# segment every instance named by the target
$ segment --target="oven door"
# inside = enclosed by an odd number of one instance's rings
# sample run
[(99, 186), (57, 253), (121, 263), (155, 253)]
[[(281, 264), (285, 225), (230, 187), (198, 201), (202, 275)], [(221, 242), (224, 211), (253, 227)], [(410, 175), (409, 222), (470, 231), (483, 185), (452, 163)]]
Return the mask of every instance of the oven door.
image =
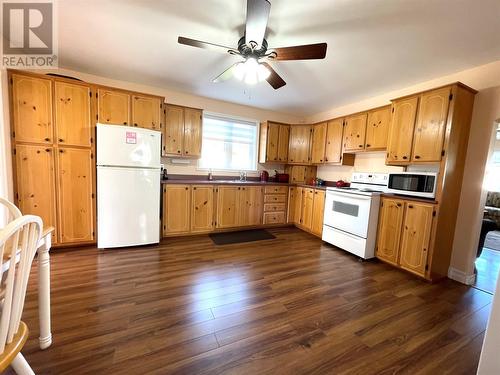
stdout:
[(367, 238), (371, 200), (370, 196), (339, 192), (335, 191), (327, 191), (325, 200), (324, 219), (324, 225), (326, 225), (363, 238)]

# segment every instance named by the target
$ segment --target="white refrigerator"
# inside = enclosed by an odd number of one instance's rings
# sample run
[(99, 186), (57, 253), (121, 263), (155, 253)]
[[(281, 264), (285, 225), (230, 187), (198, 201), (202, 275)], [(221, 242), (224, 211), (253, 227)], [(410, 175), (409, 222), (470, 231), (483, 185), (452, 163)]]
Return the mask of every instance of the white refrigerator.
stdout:
[(160, 238), (160, 183), (161, 133), (157, 131), (116, 125), (97, 124), (97, 159), (97, 206), (98, 248), (109, 248), (131, 246), (158, 243)]

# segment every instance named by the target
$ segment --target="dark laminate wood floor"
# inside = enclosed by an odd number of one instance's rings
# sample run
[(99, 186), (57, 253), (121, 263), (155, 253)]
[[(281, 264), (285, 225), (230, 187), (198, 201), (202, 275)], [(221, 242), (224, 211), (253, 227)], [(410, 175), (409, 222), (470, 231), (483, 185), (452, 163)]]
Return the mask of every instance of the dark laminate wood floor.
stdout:
[(299, 230), (283, 228), (270, 231), (278, 238), (268, 241), (216, 247), (207, 236), (165, 240), (161, 246), (99, 252), (92, 248), (52, 252), (53, 347), (43, 352), (37, 346), (38, 325), (36, 303), (36, 265), (33, 269), (24, 318), (31, 330), (30, 339), (23, 352), (37, 374), (267, 374), (373, 374), (388, 373), (427, 374), (475, 374), (492, 296), (479, 290), (448, 281), (432, 285), (376, 261), (361, 263), (351, 256)]

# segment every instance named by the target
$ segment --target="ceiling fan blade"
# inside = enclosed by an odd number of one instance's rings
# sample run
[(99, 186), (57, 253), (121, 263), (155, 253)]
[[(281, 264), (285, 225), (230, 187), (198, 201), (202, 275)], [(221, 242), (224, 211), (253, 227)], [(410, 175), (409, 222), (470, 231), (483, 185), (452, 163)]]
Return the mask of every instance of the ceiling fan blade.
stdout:
[(267, 67), (271, 73), (267, 79), (266, 78), (267, 81), (275, 90), (280, 88), (285, 85), (286, 85), (286, 82), (279, 75), (269, 64), (265, 62), (261, 62), (261, 64)]
[(247, 16), (246, 21), (245, 42), (249, 47), (252, 43), (256, 43), (256, 47), (261, 46), (264, 38), (267, 26), (270, 11), (271, 3), (267, 0), (247, 0)]
[(232, 65), (227, 69), (215, 78), (213, 80), (214, 83), (219, 83), (225, 81), (226, 81), (232, 78), (234, 74), (234, 70), (235, 66), (239, 63), (236, 63)]
[(317, 59), (321, 59), (325, 58), (327, 49), (327, 43), (316, 43), (318, 44), (313, 44), (297, 46), (278, 48), (272, 48), (272, 50), (276, 52), (277, 56), (273, 60), (298, 60)]
[(224, 46), (212, 43), (200, 41), (180, 36), (178, 38), (178, 43), (190, 46), (211, 50), (222, 52), (227, 52), (234, 51), (234, 48)]

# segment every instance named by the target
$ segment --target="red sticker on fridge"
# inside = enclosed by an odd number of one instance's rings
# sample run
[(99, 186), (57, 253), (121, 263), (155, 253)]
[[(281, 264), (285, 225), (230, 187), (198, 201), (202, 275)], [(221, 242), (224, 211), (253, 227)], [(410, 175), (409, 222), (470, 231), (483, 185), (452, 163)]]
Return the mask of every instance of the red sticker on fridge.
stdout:
[(126, 143), (129, 144), (136, 144), (137, 142), (137, 136), (136, 132), (131, 132), (127, 131), (126, 134)]

